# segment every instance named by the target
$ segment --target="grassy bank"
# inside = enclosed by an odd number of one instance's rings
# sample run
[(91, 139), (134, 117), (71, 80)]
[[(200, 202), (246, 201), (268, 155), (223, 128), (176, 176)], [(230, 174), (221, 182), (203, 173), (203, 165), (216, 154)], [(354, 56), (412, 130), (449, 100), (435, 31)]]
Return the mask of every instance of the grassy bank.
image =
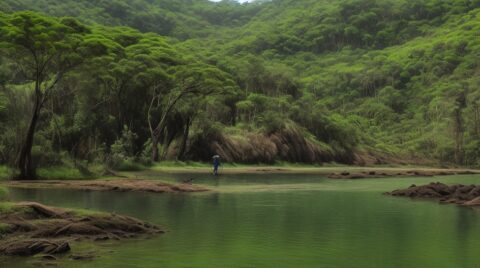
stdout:
[(100, 171), (93, 171), (83, 172), (79, 169), (74, 167), (66, 166), (53, 166), (55, 167), (42, 168), (38, 169), (37, 173), (40, 178), (45, 179), (55, 179), (74, 180), (93, 179), (99, 177)]
[[(117, 175), (130, 177), (130, 175), (141, 173), (145, 171), (164, 172), (201, 172), (206, 173), (211, 171), (212, 163), (199, 162), (165, 161), (151, 165), (131, 164), (122, 166), (113, 170)], [(71, 165), (38, 168), (37, 173), (41, 179), (52, 180), (85, 180), (105, 178), (111, 178), (118, 177), (114, 174), (109, 174), (109, 172), (105, 172), (106, 167), (99, 164), (90, 166), (89, 165), (88, 170), (82, 170)], [(279, 171), (287, 168), (300, 171), (323, 168), (327, 167), (343, 169), (349, 167), (344, 165), (317, 165), (299, 164), (284, 162), (277, 162), (273, 165), (251, 164), (222, 163), (221, 170), (228, 170), (232, 172), (240, 172), (253, 169), (269, 169), (273, 170), (277, 169)], [(12, 178), (14, 172), (9, 168), (5, 166), (0, 166), (0, 180), (4, 180)]]
[[(142, 178), (144, 174), (159, 173), (193, 173), (208, 174), (212, 172), (212, 164), (203, 162), (193, 162), (165, 161), (148, 166), (142, 165), (135, 165), (134, 169), (125, 168), (114, 170), (109, 169), (102, 165), (92, 165), (87, 168), (89, 169), (70, 166), (59, 166), (38, 168), (37, 173), (42, 180), (84, 180), (105, 179), (128, 178)], [(220, 174), (253, 174), (272, 173), (319, 174), (328, 175), (336, 173), (367, 173), (371, 172), (382, 173), (393, 173), (397, 174), (417, 171), (421, 172), (464, 171), (480, 172), (476, 169), (460, 168), (444, 168), (430, 166), (400, 165), (353, 166), (337, 164), (323, 164), (325, 165), (313, 164), (314, 165), (283, 162), (277, 162), (273, 165), (255, 164), (222, 163), (220, 170)], [(0, 180), (4, 180), (12, 177), (12, 170), (4, 166), (0, 166)]]
[[(57, 179), (74, 180), (93, 179), (101, 176), (102, 170), (104, 170), (104, 166), (98, 165), (92, 166), (87, 169), (78, 168), (71, 165), (61, 165), (63, 166), (42, 167), (37, 169), (37, 175), (42, 179)], [(0, 165), (0, 180), (5, 180), (10, 179), (14, 177), (16, 173), (12, 168), (2, 165)]]
[[(315, 164), (293, 163), (281, 161), (277, 161), (273, 164), (261, 164), (263, 163), (255, 164), (229, 163), (222, 163), (222, 166), (231, 168), (254, 167), (264, 166), (281, 167), (312, 167), (335, 166), (346, 166), (348, 165), (336, 164)], [(211, 167), (212, 165), (211, 163), (203, 162), (195, 162), (189, 161), (185, 162), (181, 161), (162, 161), (151, 166), (152, 168), (163, 167), (184, 167), (188, 168), (207, 167)]]
[[(266, 173), (275, 174), (289, 173), (296, 174), (311, 174), (328, 175), (345, 173), (354, 174), (365, 174), (374, 173), (377, 177), (383, 173), (391, 176), (408, 174), (410, 176), (418, 173), (423, 174), (435, 174), (445, 175), (458, 172), (469, 172), (476, 173), (480, 172), (479, 170), (464, 168), (444, 168), (427, 166), (401, 165), (387, 165), (365, 166), (353, 166), (337, 164), (313, 165), (288, 163), (284, 162), (279, 162), (273, 165), (251, 165), (228, 163), (222, 165), (220, 168), (220, 174), (262, 174)], [(123, 172), (122, 174), (126, 176), (134, 175), (140, 178), (143, 173), (151, 172), (178, 173), (191, 173), (208, 174), (212, 172), (212, 165), (208, 163), (186, 162), (162, 162), (152, 166), (145, 170), (140, 172)]]

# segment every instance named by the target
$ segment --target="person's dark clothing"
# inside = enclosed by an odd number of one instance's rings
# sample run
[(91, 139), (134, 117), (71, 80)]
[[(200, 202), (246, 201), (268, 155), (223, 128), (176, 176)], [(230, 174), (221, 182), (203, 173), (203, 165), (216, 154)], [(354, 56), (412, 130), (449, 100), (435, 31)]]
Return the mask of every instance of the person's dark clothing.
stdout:
[(218, 175), (218, 169), (220, 165), (220, 159), (218, 158), (214, 158), (213, 163), (214, 171), (213, 169), (214, 175)]

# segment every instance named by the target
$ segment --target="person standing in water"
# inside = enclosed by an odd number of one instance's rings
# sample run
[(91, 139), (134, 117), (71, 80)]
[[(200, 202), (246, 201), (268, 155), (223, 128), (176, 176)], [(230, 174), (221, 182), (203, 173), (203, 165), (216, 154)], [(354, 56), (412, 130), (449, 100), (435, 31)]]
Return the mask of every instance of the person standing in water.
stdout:
[(219, 155), (215, 155), (214, 157), (213, 155), (213, 172), (215, 176), (218, 176), (218, 169), (220, 165), (220, 157)]

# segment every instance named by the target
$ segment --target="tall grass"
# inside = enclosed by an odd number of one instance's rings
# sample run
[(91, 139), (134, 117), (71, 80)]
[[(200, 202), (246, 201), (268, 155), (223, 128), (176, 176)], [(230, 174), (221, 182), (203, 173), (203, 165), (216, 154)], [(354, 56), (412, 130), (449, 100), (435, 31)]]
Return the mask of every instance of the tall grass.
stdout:
[(65, 166), (53, 166), (55, 167), (42, 168), (38, 169), (37, 172), (38, 176), (43, 179), (69, 180), (74, 180), (91, 179), (95, 177), (92, 175), (88, 175), (84, 174), (78, 169), (73, 167)]

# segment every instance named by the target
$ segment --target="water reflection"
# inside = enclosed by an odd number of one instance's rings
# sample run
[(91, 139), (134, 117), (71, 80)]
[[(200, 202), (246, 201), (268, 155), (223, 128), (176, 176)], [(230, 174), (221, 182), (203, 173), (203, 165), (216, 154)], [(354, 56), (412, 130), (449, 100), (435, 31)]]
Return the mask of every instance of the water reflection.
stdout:
[[(170, 232), (152, 240), (129, 241), (114, 247), (114, 251), (86, 264), (76, 262), (68, 263), (69, 267), (89, 267), (97, 265), (101, 267), (475, 267), (479, 263), (480, 212), (449, 205), (439, 205), (434, 202), (410, 200), (383, 196), (381, 192), (386, 188), (397, 189), (399, 185), (410, 184), (415, 179), (379, 181), (374, 180), (338, 182), (317, 178), (315, 191), (308, 190), (315, 179), (311, 176), (296, 178), (281, 177), (278, 182), (272, 178), (262, 179), (269, 182), (266, 187), (278, 184), (289, 184), (300, 181), (309, 186), (301, 191), (229, 192), (218, 192), (191, 195), (177, 194), (123, 193), (58, 190), (36, 190), (20, 189), (12, 190), (12, 197), (17, 200), (29, 200), (75, 208), (88, 208), (125, 214), (165, 226)], [(233, 184), (260, 184), (256, 178), (242, 178), (237, 178)], [(219, 185), (231, 183), (219, 180)]]

